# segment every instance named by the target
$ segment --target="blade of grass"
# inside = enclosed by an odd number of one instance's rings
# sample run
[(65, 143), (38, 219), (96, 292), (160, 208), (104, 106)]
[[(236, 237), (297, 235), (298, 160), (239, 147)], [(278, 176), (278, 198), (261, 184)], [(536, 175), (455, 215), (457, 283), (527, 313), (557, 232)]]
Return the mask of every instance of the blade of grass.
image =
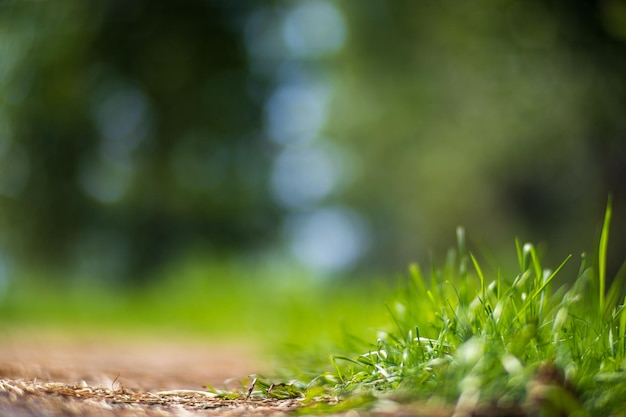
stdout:
[(623, 359), (626, 354), (626, 348), (623, 343), (626, 343), (626, 297), (624, 297), (624, 304), (622, 304), (622, 311), (620, 315), (619, 324), (619, 332), (617, 336), (619, 337), (619, 341), (618, 345), (619, 353), (618, 359)]
[(515, 240), (516, 251), (518, 260), (519, 268), (520, 271), (525, 271), (524, 258), (522, 246), (520, 241), (517, 237)]
[(534, 292), (532, 296), (533, 298), (535, 297), (543, 291), (551, 282), (556, 276), (559, 272), (571, 258), (573, 254), (569, 254), (565, 259), (554, 272), (553, 272), (546, 278), (544, 283)]
[(413, 282), (417, 290), (418, 295), (423, 296), (427, 291), (424, 277), (418, 264), (412, 263), (409, 267), (409, 272)]
[(599, 286), (599, 297), (600, 311), (604, 313), (605, 297), (606, 273), (606, 263), (609, 232), (612, 211), (611, 198), (609, 198), (606, 209), (599, 246), (598, 272)]
[(473, 263), (475, 269), (479, 277), (480, 280), (482, 299), (484, 303), (486, 300), (486, 292), (484, 275), (475, 257), (471, 252), (470, 256)]
[(537, 250), (534, 245), (531, 245), (529, 251), (531, 256), (532, 264), (534, 269), (535, 277), (535, 287), (538, 287), (541, 283), (543, 279), (542, 269), (537, 252)]

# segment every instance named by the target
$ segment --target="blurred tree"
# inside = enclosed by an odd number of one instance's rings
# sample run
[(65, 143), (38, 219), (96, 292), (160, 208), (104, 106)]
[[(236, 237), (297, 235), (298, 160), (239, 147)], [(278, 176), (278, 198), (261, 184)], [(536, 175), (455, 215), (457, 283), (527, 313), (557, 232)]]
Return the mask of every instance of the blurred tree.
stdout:
[(398, 269), (434, 248), (440, 255), (449, 244), (457, 224), (465, 225), (471, 238), (482, 239), (501, 257), (511, 252), (513, 235), (532, 242), (548, 242), (550, 259), (556, 263), (569, 252), (588, 251), (601, 222), (605, 200), (610, 192), (615, 196), (616, 219), (612, 239), (614, 273), (623, 260), (626, 231), (625, 129), (626, 91), (626, 4), (619, 0), (561, 2), (557, 1), (491, 1), (473, 2), (442, 1), (340, 2), (350, 31), (350, 41), (344, 54), (337, 59), (334, 83), (336, 90), (334, 116), (327, 128), (328, 134), (355, 152), (361, 163), (361, 175), (343, 200), (368, 214), (376, 240), (371, 263), (390, 262)]
[(266, 173), (272, 150), (259, 137), (260, 102), (250, 93), (259, 82), (248, 75), (245, 51), (240, 34), (241, 21), (251, 2), (237, 2), (192, 0), (173, 3), (122, 0), (88, 3), (66, 0), (52, 3), (28, 2), (0, 2), (0, 44), (2, 59), (0, 79), (0, 117), (2, 172), (0, 184), (4, 250), (20, 260), (43, 267), (64, 266), (77, 260), (91, 272), (113, 274), (138, 280), (183, 248), (202, 243), (224, 251), (265, 244), (273, 236), (278, 213), (266, 190)]
[[(87, 271), (139, 280), (151, 269), (195, 244), (226, 251), (274, 244), (281, 219), (292, 251), (342, 268), (364, 253), (373, 237), (366, 266), (399, 271), (432, 248), (441, 254), (458, 224), (466, 225), (470, 237), (484, 240), (502, 256), (511, 253), (512, 237), (550, 244), (551, 259), (557, 263), (567, 252), (589, 250), (609, 192), (614, 195), (613, 272), (622, 261), (626, 235), (625, 125), (622, 119), (626, 105), (626, 11), (623, 0), (570, 1), (378, 1), (346, 2), (314, 0), (272, 2), (191, 0), (175, 3), (115, 0), (89, 3), (67, 0), (53, 3), (0, 1), (0, 213), (3, 251), (19, 261), (44, 267), (75, 264)], [(350, 262), (334, 259), (343, 252)]]

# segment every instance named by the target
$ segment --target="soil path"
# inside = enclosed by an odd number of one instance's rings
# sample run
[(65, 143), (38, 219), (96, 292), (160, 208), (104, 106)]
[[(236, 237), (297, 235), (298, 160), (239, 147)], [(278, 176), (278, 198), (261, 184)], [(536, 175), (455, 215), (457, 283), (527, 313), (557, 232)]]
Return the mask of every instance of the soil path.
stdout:
[[(241, 381), (253, 373), (271, 372), (273, 365), (265, 360), (258, 347), (245, 342), (186, 338), (174, 334), (130, 335), (94, 333), (0, 329), (0, 416), (33, 417), (97, 417), (130, 416), (161, 417), (178, 416), (193, 417), (214, 416), (285, 417), (302, 408), (302, 399), (273, 400), (261, 395), (229, 400), (219, 398), (206, 389), (207, 384), (220, 388), (242, 389)], [(480, 416), (485, 417), (524, 416), (519, 408), (475, 410), (460, 414), (452, 408), (438, 405), (410, 404), (392, 406), (388, 402), (367, 411), (353, 409), (332, 416), (339, 417), (419, 417)], [(228, 379), (236, 380), (229, 386)]]
[(248, 375), (270, 370), (269, 364), (263, 360), (258, 348), (239, 341), (202, 340), (186, 338), (171, 334), (131, 336), (123, 335), (32, 330), (24, 331), (2, 329), (0, 333), (0, 416), (32, 417), (37, 416), (146, 416), (253, 415), (282, 415), (300, 404), (296, 401), (270, 401), (261, 397), (244, 401), (220, 400), (206, 390), (207, 383), (220, 388), (228, 387), (228, 380), (234, 378), (231, 387), (237, 387)]
[(126, 335), (88, 332), (30, 331), (5, 330), (0, 332), (0, 377), (34, 379), (72, 384), (86, 382), (89, 386), (108, 388), (123, 387), (146, 390), (179, 389), (201, 389), (208, 384), (219, 387), (229, 378), (243, 379), (253, 373), (262, 373), (270, 370), (270, 366), (263, 360), (258, 347), (245, 342), (202, 339), (193, 339), (174, 334), (146, 335)]

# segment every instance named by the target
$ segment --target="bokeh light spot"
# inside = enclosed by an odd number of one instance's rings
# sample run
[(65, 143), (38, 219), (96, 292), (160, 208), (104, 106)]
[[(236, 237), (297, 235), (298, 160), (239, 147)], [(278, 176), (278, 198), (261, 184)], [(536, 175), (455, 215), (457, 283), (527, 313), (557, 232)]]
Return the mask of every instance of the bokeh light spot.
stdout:
[(288, 207), (301, 208), (316, 204), (332, 192), (341, 174), (340, 169), (336, 164), (330, 150), (317, 146), (306, 147), (308, 148), (287, 149), (280, 154), (274, 163), (271, 180), (273, 194), (279, 202)]
[(322, 273), (337, 273), (348, 269), (364, 254), (369, 244), (369, 234), (365, 222), (352, 210), (342, 207), (325, 207), (312, 212), (294, 215), (286, 224), (286, 233), (290, 249), (297, 259), (310, 268)]
[(342, 15), (333, 4), (326, 1), (306, 1), (298, 3), (286, 18), (283, 29), (283, 35), (291, 53), (297, 56), (313, 58), (334, 53), (341, 49), (344, 44), (346, 36), (346, 29)]
[(326, 122), (326, 115), (329, 92), (320, 84), (291, 84), (281, 85), (270, 98), (266, 106), (266, 125), (269, 137), (274, 141), (280, 144), (306, 143), (314, 138)]
[(115, 84), (108, 87), (102, 95), (96, 99), (93, 113), (96, 125), (102, 137), (101, 151), (112, 157), (124, 156), (133, 150), (148, 136), (152, 120), (148, 98), (140, 90), (126, 85)]

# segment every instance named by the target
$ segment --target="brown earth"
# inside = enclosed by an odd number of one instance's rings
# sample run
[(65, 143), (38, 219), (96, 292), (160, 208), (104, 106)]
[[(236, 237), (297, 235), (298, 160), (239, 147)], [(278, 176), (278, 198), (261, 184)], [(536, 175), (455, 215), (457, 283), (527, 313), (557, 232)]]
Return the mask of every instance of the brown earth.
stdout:
[[(145, 416), (149, 417), (180, 416), (198, 417), (203, 416), (285, 416), (298, 410), (302, 411), (302, 399), (275, 400), (259, 394), (232, 400), (219, 398), (206, 389), (207, 383), (215, 387), (246, 391), (245, 378), (254, 373), (271, 371), (272, 365), (264, 359), (257, 346), (241, 341), (194, 339), (173, 334), (145, 335), (125, 335), (88, 332), (20, 331), (0, 329), (0, 416), (35, 417), (74, 417)], [(440, 405), (410, 404), (401, 405), (386, 401), (368, 410), (351, 410), (333, 415), (350, 417), (365, 416), (395, 417), (422, 416), (442, 417), (447, 416), (522, 416), (519, 409), (501, 409), (473, 410), (468, 412)]]
[(249, 374), (270, 370), (256, 347), (237, 341), (217, 341), (192, 339), (173, 334), (133, 336), (102, 333), (63, 332), (39, 330), (18, 331), (5, 329), (0, 332), (0, 416), (93, 416), (136, 415), (140, 416), (251, 415), (281, 414), (298, 405), (298, 401), (271, 401), (261, 398), (252, 398), (246, 401), (220, 400), (206, 390), (207, 384), (220, 388), (239, 388)]
[(51, 330), (30, 330), (26, 331), (12, 330), (0, 331), (0, 377), (34, 379), (72, 384), (83, 381), (91, 386), (111, 389), (123, 386), (128, 388), (148, 390), (179, 389), (202, 389), (207, 383), (221, 388), (230, 377), (242, 380), (251, 374), (269, 371), (272, 367), (264, 361), (258, 347), (239, 341), (231, 341), (191, 338), (172, 333), (140, 335), (116, 334), (108, 332), (99, 333), (74, 331), (70, 333)]

